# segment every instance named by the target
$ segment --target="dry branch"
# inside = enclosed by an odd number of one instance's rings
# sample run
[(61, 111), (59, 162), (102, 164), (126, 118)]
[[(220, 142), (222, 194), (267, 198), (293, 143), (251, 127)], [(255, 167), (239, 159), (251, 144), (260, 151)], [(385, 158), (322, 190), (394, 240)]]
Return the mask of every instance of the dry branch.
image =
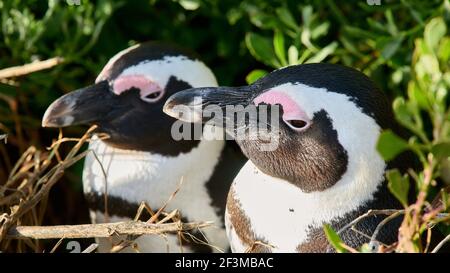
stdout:
[(83, 238), (99, 238), (110, 237), (114, 235), (136, 235), (134, 236), (169, 233), (182, 231), (186, 231), (210, 226), (214, 223), (210, 222), (186, 223), (176, 223), (154, 224), (138, 221), (129, 221), (127, 222), (108, 223), (96, 224), (72, 225), (46, 226), (19, 226), (10, 228), (7, 234), (7, 239), (49, 239), (66, 238), (70, 239)]
[[(42, 161), (40, 157), (41, 153), (31, 146), (21, 157), (12, 171), (8, 180), (5, 185), (0, 187), (0, 201), (12, 197), (9, 201), (13, 201), (17, 199), (13, 193), (10, 197), (4, 195), (6, 188), (15, 184), (18, 180), (22, 180), (21, 184), (26, 183), (30, 188), (25, 196), (20, 199), (18, 204), (9, 204), (10, 210), (9, 214), (3, 214), (0, 218), (0, 243), (3, 242), (10, 228), (15, 226), (22, 218), (26, 214), (33, 210), (41, 201), (45, 200), (54, 184), (61, 178), (65, 170), (84, 157), (88, 151), (78, 153), (81, 148), (89, 139), (96, 126), (92, 126), (80, 140), (75, 145), (70, 151), (64, 159), (49, 170), (46, 169), (50, 167), (51, 161), (58, 149), (60, 143), (50, 151), (49, 156)], [(24, 174), (23, 168), (28, 169), (25, 163), (33, 161), (33, 171), (29, 173), (30, 177), (21, 179), (21, 174)], [(6, 203), (0, 202), (1, 205)], [(63, 137), (60, 134), (60, 139)]]
[(9, 78), (21, 76), (42, 70), (48, 69), (59, 64), (63, 62), (65, 60), (61, 57), (56, 57), (42, 61), (38, 61), (23, 65), (19, 66), (11, 67), (0, 70), (0, 79), (4, 79)]

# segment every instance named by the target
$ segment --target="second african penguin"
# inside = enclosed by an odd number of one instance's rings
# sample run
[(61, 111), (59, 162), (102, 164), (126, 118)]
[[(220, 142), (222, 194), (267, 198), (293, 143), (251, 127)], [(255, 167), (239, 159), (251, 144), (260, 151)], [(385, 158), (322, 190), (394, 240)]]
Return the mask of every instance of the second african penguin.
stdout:
[[(84, 192), (90, 208), (92, 221), (96, 223), (122, 221), (134, 217), (139, 204), (144, 201), (155, 211), (164, 205), (171, 195), (178, 187), (183, 176), (183, 182), (178, 193), (168, 204), (166, 211), (179, 209), (185, 221), (214, 221), (215, 227), (204, 229), (204, 234), (209, 243), (226, 251), (228, 246), (223, 219), (228, 188), (240, 168), (245, 162), (245, 157), (236, 149), (220, 140), (175, 140), (171, 133), (171, 127), (175, 120), (162, 112), (164, 101), (171, 95), (181, 90), (194, 87), (217, 86), (216, 78), (211, 71), (196, 55), (172, 45), (155, 42), (148, 42), (128, 48), (114, 56), (106, 65), (96, 79), (95, 84), (69, 93), (52, 103), (46, 111), (42, 123), (44, 127), (62, 127), (82, 124), (98, 126), (96, 133), (105, 133), (110, 137), (104, 140), (94, 137), (88, 147), (93, 151), (86, 156), (83, 174)], [(181, 252), (177, 234), (166, 239), (158, 236), (141, 236), (136, 241), (140, 252)], [(216, 251), (211, 247), (199, 244), (183, 242), (183, 251)], [(109, 240), (101, 238), (100, 251), (109, 251), (111, 245)], [(105, 218), (105, 194), (107, 194), (107, 209), (109, 217)], [(102, 168), (107, 172), (105, 179)]]
[[(243, 252), (249, 250), (257, 252), (325, 252), (334, 251), (328, 242), (322, 228), (325, 223), (338, 231), (357, 217), (371, 209), (392, 209), (402, 207), (388, 191), (384, 175), (386, 168), (397, 167), (404, 170), (409, 160), (407, 155), (387, 165), (376, 150), (376, 143), (382, 129), (399, 130), (387, 99), (369, 78), (359, 71), (339, 65), (317, 63), (286, 67), (272, 72), (251, 85), (237, 88), (227, 87), (195, 88), (175, 94), (166, 103), (164, 111), (172, 116), (176, 114), (175, 107), (182, 104), (196, 114), (185, 121), (198, 122), (199, 112), (209, 105), (218, 104), (221, 109), (230, 105), (254, 106), (258, 109), (265, 105), (271, 110), (280, 107), (279, 130), (269, 134), (279, 134), (279, 143), (275, 150), (261, 151), (261, 141), (248, 138), (250, 134), (235, 139), (249, 160), (235, 178), (228, 195), (226, 217), (227, 233), (233, 252)], [(370, 236), (383, 217), (368, 217), (355, 226), (359, 233), (346, 228), (340, 235), (350, 247), (359, 247), (369, 239), (363, 234)], [(382, 228), (376, 239), (381, 243), (388, 244), (396, 241), (398, 221), (394, 221)], [(253, 123), (246, 121), (247, 129), (252, 129)], [(274, 120), (268, 120), (270, 126)], [(231, 119), (224, 119), (226, 124)]]

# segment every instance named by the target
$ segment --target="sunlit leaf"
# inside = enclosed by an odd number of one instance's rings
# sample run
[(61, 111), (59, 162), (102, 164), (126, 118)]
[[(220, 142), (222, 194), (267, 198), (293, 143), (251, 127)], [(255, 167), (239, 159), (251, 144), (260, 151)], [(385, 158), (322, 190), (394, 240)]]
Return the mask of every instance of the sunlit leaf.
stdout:
[(325, 58), (334, 53), (338, 45), (337, 42), (332, 42), (332, 43), (323, 48), (306, 62), (309, 63), (315, 63), (323, 61)]
[(445, 21), (440, 17), (436, 17), (429, 21), (425, 27), (424, 34), (424, 38), (427, 45), (431, 50), (436, 49), (439, 42), (444, 36), (445, 35), (447, 30)]
[(394, 100), (393, 104), (393, 108), (395, 115), (396, 118), (402, 125), (407, 126), (414, 126), (412, 118), (412, 114), (409, 110), (404, 99), (404, 98), (399, 97)]
[(348, 251), (343, 247), (341, 246), (344, 244), (340, 237), (339, 236), (333, 229), (330, 225), (326, 224), (323, 227), (325, 235), (330, 243), (338, 253), (344, 253)]
[(390, 130), (386, 130), (381, 133), (376, 146), (378, 151), (383, 158), (384, 160), (388, 161), (394, 158), (399, 154), (407, 149), (408, 149), (408, 143)]
[(277, 60), (273, 48), (272, 43), (269, 39), (258, 34), (252, 33), (247, 33), (245, 39), (247, 47), (252, 55), (257, 59), (262, 62), (266, 64), (275, 68), (281, 67), (280, 63)]
[(266, 75), (268, 72), (264, 70), (257, 69), (252, 71), (246, 76), (246, 82), (249, 84), (251, 84), (260, 78)]
[(282, 66), (286, 66), (288, 64), (286, 59), (286, 55), (284, 41), (284, 35), (280, 31), (276, 31), (274, 35), (273, 41), (274, 49), (275, 53), (279, 60)]
[(401, 202), (404, 207), (408, 206), (408, 196), (410, 184), (409, 179), (410, 178), (406, 175), (402, 176), (398, 170), (394, 169), (395, 170), (389, 170), (386, 172), (386, 176), (388, 180), (388, 187), (392, 194)]
[(430, 105), (428, 102), (427, 96), (424, 91), (420, 89), (420, 88), (415, 82), (411, 81), (408, 85), (408, 90), (407, 88), (408, 96), (412, 101), (416, 102), (421, 109), (429, 109)]
[(291, 45), (288, 50), (288, 59), (289, 65), (297, 64), (298, 63), (299, 53), (297, 49), (294, 45)]
[(444, 63), (448, 63), (448, 62), (450, 58), (450, 37), (445, 37), (445, 38), (441, 40), (439, 49), (438, 54), (439, 59)]
[(185, 9), (188, 10), (195, 10), (199, 8), (200, 4), (201, 3), (197, 0), (179, 0), (179, 4)]
[(301, 9), (303, 22), (303, 25), (307, 27), (309, 26), (312, 20), (313, 10), (313, 8), (311, 6), (307, 5), (308, 6), (305, 6)]
[(327, 34), (328, 30), (330, 25), (329, 22), (324, 22), (322, 23), (316, 27), (311, 31), (311, 38), (314, 40), (326, 34)]

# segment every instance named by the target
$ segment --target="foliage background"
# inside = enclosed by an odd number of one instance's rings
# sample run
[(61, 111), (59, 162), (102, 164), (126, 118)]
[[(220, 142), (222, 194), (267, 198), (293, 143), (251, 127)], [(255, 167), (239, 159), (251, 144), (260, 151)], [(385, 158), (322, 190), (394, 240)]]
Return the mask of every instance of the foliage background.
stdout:
[[(397, 1), (381, 0), (379, 6), (375, 0), (334, 1), (260, 0), (144, 0), (120, 1), (112, 0), (82, 1), (47, 0), (0, 0), (1, 19), (0, 46), (0, 69), (60, 56), (66, 61), (55, 68), (12, 79), (2, 79), (0, 83), (0, 134), (8, 133), (8, 144), (0, 144), (0, 184), (5, 181), (14, 163), (31, 144), (44, 150), (57, 135), (57, 130), (39, 128), (41, 117), (49, 104), (63, 94), (92, 83), (98, 73), (109, 58), (122, 49), (139, 42), (150, 40), (170, 41), (194, 49), (214, 71), (221, 85), (243, 85), (276, 68), (291, 64), (314, 62), (340, 63), (359, 69), (371, 77), (393, 99), (398, 97), (394, 103), (398, 120), (415, 135), (412, 139), (402, 140), (387, 132), (379, 147), (386, 159), (391, 159), (402, 150), (411, 149), (425, 159), (432, 149), (446, 152), (439, 158), (447, 158), (449, 149), (448, 103), (450, 40), (447, 32), (450, 19), (450, 4), (448, 0), (403, 0)], [(81, 162), (70, 169), (52, 191), (44, 224), (71, 224), (88, 222), (88, 215), (81, 192)], [(66, 128), (65, 135), (79, 136), (86, 128)], [(441, 177), (441, 168), (435, 167), (435, 177)], [(436, 144), (444, 145), (435, 149)]]

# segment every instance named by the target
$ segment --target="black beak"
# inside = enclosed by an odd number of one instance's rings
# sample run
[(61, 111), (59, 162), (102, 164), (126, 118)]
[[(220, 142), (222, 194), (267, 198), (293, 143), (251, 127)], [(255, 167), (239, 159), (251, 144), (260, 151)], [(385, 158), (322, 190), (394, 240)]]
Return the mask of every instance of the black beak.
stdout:
[[(226, 111), (224, 111), (226, 106), (234, 106), (241, 105), (244, 107), (248, 106), (251, 102), (252, 95), (251, 86), (245, 86), (243, 87), (213, 87), (193, 88), (181, 91), (169, 97), (164, 106), (163, 110), (167, 115), (186, 122), (196, 123), (200, 122), (204, 123), (210, 120), (216, 112), (217, 108), (221, 108), (224, 115)], [(223, 119), (225, 117), (219, 117)]]
[(107, 81), (102, 81), (95, 84), (69, 93), (61, 97), (52, 103), (45, 112), (42, 122), (42, 127), (61, 127), (84, 124), (91, 124), (108, 114), (111, 110), (113, 105), (113, 94), (109, 90), (109, 85)]

